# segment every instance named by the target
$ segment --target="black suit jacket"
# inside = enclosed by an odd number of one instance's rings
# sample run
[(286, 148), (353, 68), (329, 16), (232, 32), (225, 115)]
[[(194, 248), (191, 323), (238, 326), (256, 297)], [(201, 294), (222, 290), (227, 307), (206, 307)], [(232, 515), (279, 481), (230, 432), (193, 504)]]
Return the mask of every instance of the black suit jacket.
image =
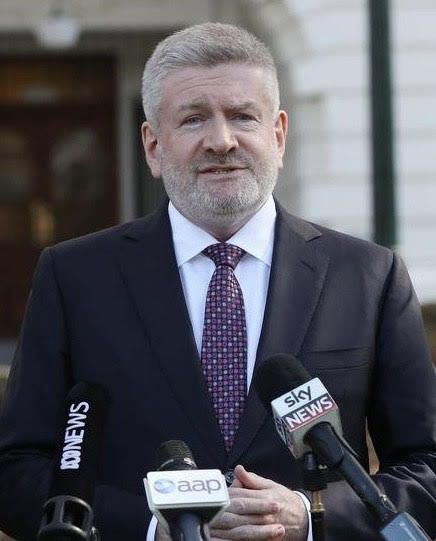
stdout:
[[(66, 393), (77, 381), (96, 381), (108, 387), (112, 398), (101, 464), (101, 477), (94, 503), (96, 521), (104, 540), (143, 541), (149, 520), (142, 480), (146, 472), (153, 469), (157, 446), (170, 438), (187, 441), (200, 468), (217, 467), (227, 472), (239, 463), (260, 474), (294, 488), (301, 488), (301, 464), (293, 459), (278, 438), (272, 422), (252, 388), (232, 451), (227, 455), (204, 382), (175, 259), (167, 209), (163, 209), (150, 217), (60, 244), (44, 251), (38, 265), (17, 352), (14, 361), (0, 425), (0, 527), (19, 539), (34, 540), (48, 492), (53, 452), (62, 431), (63, 406)], [(418, 304), (403, 264), (391, 251), (302, 221), (279, 208), (267, 305), (257, 355), (257, 365), (278, 351), (297, 355), (312, 375), (320, 376), (340, 406), (344, 433), (366, 467), (368, 462), (365, 432), (367, 419), (381, 462), (381, 471), (374, 478), (398, 506), (411, 512), (432, 535), (436, 535), (436, 486), (435, 383)], [(376, 525), (364, 507), (342, 481), (330, 484), (326, 497), (328, 540), (377, 540)]]

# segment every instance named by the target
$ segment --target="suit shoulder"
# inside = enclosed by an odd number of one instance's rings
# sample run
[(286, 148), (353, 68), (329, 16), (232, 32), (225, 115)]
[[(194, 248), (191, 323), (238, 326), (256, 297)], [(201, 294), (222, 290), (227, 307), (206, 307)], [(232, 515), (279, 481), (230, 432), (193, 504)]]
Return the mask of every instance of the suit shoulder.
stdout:
[(378, 257), (391, 259), (393, 252), (391, 249), (378, 244), (370, 240), (364, 239), (317, 224), (312, 224), (315, 228), (319, 230), (321, 234), (320, 240), (329, 246), (339, 251), (351, 252), (365, 256), (369, 255), (374, 257)]
[(284, 220), (291, 228), (303, 241), (314, 249), (321, 251), (328, 256), (331, 262), (339, 265), (344, 264), (356, 264), (362, 266), (367, 269), (374, 268), (384, 273), (390, 269), (394, 258), (394, 252), (389, 248), (377, 244), (371, 241), (359, 238), (355, 236), (332, 229), (322, 225), (308, 221), (283, 211), (282, 216)]
[(316, 225), (321, 234), (319, 238), (319, 245), (324, 252), (328, 253), (332, 265), (338, 269), (351, 268), (358, 275), (379, 279), (386, 280), (390, 274), (396, 260), (399, 259), (392, 249), (379, 245), (374, 242), (360, 238), (322, 226)]
[(126, 236), (134, 238), (139, 237), (146, 232), (150, 225), (155, 220), (155, 215), (149, 215), (138, 219), (120, 224), (81, 236), (60, 242), (48, 248), (54, 256), (60, 256), (90, 252), (95, 253), (110, 250), (115, 248), (121, 238)]
[[(79, 237), (60, 242), (45, 249), (41, 255), (38, 268), (43, 270), (42, 274), (37, 272), (35, 276), (46, 275), (44, 269), (51, 268), (60, 284), (82, 284), (87, 283), (98, 284), (117, 272), (119, 260), (123, 252), (124, 246), (142, 237), (147, 237), (147, 232), (156, 230), (152, 225), (155, 221), (155, 214)], [(147, 244), (142, 245), (146, 253)]]

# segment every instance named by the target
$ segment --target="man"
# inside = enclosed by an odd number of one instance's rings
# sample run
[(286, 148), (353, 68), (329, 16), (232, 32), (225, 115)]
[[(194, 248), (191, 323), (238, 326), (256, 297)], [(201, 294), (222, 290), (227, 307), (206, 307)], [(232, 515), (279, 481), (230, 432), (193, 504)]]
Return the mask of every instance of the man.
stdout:
[[(155, 534), (142, 492), (142, 476), (154, 467), (155, 449), (168, 438), (187, 441), (200, 468), (219, 467), (231, 482), (231, 505), (211, 527), (212, 539), (303, 540), (310, 534), (301, 486), (301, 466), (280, 443), (272, 422), (250, 384), (254, 368), (274, 353), (287, 352), (297, 356), (313, 375), (319, 375), (339, 403), (345, 435), (366, 467), (368, 462), (365, 434), (366, 419), (382, 465), (374, 479), (398, 506), (410, 512), (432, 535), (436, 535), (436, 484), (435, 385), (418, 304), (402, 262), (391, 251), (308, 223), (287, 214), (271, 197), (283, 157), (287, 127), (287, 113), (280, 111), (275, 66), (265, 46), (245, 31), (228, 25), (207, 24), (191, 27), (162, 41), (146, 65), (143, 82), (144, 107), (147, 119), (142, 128), (146, 158), (154, 176), (162, 178), (170, 201), (153, 216), (52, 247), (43, 253), (36, 274), (6, 399), (0, 433), (0, 526), (20, 539), (34, 539), (47, 491), (65, 394), (77, 381), (97, 381), (108, 387), (112, 400), (102, 462), (101, 480), (93, 506), (103, 540), (142, 540)], [(378, 540), (377, 524), (343, 481), (334, 480), (326, 493), (327, 540)], [(225, 301), (212, 304), (219, 287), (228, 288), (228, 304), (237, 306), (238, 333), (227, 335), (227, 324), (234, 329), (233, 314), (222, 324), (220, 311), (229, 309)], [(238, 261), (214, 263), (215, 251), (237, 256)], [(155, 538), (166, 539), (168, 534), (159, 526)], [(234, 366), (226, 353), (234, 351)], [(233, 382), (223, 372), (231, 371)]]

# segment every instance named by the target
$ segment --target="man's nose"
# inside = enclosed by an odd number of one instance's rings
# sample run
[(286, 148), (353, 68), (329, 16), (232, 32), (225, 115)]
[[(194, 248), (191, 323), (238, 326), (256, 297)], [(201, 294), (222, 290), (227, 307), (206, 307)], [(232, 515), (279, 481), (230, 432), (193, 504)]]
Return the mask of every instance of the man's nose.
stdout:
[(208, 130), (204, 138), (203, 144), (205, 150), (213, 151), (218, 154), (225, 154), (238, 147), (238, 140), (234, 131), (227, 121), (224, 119), (216, 119), (208, 125)]

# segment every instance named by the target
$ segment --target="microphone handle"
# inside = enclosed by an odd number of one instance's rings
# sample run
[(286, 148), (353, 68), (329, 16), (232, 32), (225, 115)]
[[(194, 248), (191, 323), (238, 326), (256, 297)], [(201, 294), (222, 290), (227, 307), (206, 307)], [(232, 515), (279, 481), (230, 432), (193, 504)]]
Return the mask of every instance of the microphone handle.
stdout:
[(381, 530), (381, 536), (386, 541), (431, 541), (431, 540), (419, 525), (407, 512), (400, 513)]
[(382, 524), (386, 524), (396, 516), (398, 512), (393, 504), (386, 495), (382, 494), (377, 486), (359, 462), (348, 450), (343, 444), (341, 439), (335, 432), (330, 424), (322, 422), (310, 429), (305, 436), (305, 440), (312, 448), (318, 456), (327, 466), (338, 470), (351, 487), (361, 499), (378, 517)]
[(366, 471), (357, 460), (345, 450), (343, 459), (338, 468), (343, 477), (347, 480), (353, 489), (362, 500), (377, 516), (382, 524), (386, 524), (398, 514), (398, 511), (390, 500), (387, 495), (381, 493), (377, 485), (372, 480)]
[(432, 541), (416, 521), (407, 513), (403, 512), (399, 513), (394, 505), (385, 494), (381, 493), (377, 486), (355, 457), (350, 453), (329, 423), (320, 423), (308, 431), (304, 439), (325, 463), (329, 467), (337, 469), (365, 504), (376, 514), (382, 525), (380, 532), (385, 541)]
[(210, 541), (208, 530), (205, 524), (196, 513), (184, 512), (175, 517), (170, 523), (170, 534), (173, 541)]

